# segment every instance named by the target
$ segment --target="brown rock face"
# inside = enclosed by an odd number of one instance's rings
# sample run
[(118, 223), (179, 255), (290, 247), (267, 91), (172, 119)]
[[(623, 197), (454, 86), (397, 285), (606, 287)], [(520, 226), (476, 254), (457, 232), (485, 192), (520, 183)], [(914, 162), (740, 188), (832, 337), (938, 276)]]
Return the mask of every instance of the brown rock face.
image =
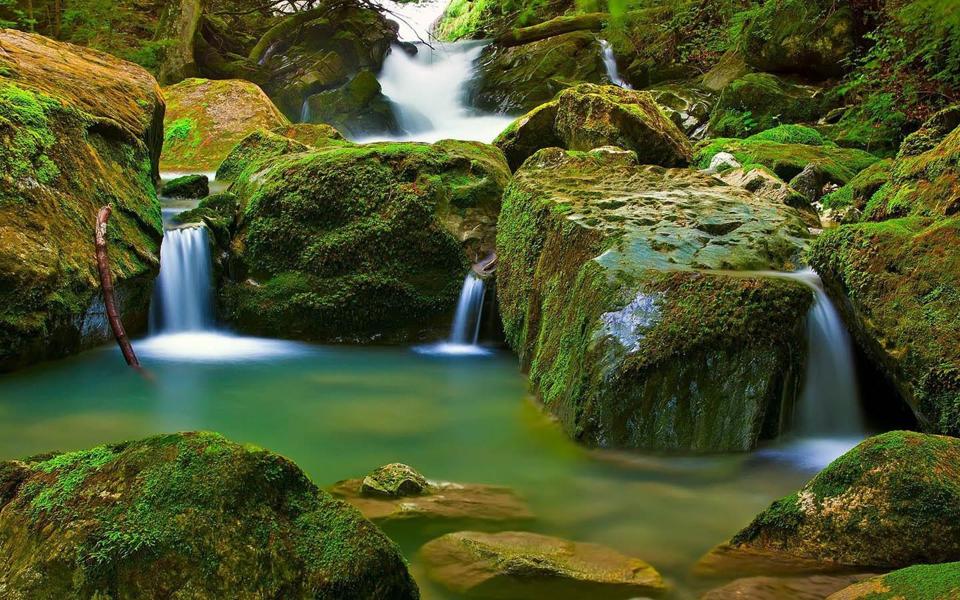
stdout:
[(99, 288), (93, 257), (93, 230), (98, 208), (112, 202), (115, 211), (109, 227), (111, 261), (121, 315), (128, 330), (135, 333), (145, 326), (153, 279), (157, 272), (162, 225), (154, 184), (162, 140), (163, 101), (157, 84), (146, 70), (103, 53), (12, 30), (0, 30), (0, 371), (40, 359), (67, 354), (110, 337), (98, 292)]

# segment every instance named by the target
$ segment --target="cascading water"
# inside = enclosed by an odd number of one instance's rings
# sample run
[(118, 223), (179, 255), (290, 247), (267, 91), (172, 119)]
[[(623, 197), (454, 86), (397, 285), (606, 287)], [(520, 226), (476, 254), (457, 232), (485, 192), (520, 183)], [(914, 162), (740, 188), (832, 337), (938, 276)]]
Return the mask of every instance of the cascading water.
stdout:
[(479, 333), (485, 295), (485, 285), (482, 279), (471, 270), (465, 278), (455, 313), (449, 339), (445, 342), (414, 348), (418, 352), (423, 354), (446, 355), (485, 355), (490, 352), (478, 344)]
[(609, 78), (612, 84), (628, 89), (632, 89), (632, 85), (620, 78), (618, 68), (611, 44), (606, 40), (601, 39), (600, 43), (602, 51), (602, 58)]
[(207, 330), (214, 325), (213, 311), (211, 262), (206, 226), (190, 226), (166, 231), (161, 247), (161, 271), (157, 280), (151, 310), (151, 333), (165, 333)]

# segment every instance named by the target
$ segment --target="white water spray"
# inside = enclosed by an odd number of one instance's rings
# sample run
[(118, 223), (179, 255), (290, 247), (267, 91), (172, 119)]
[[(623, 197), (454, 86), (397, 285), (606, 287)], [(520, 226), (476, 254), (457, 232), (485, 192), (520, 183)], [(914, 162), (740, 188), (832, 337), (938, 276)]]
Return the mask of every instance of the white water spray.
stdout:
[(161, 247), (161, 270), (156, 285), (151, 311), (151, 333), (165, 333), (206, 330), (213, 326), (212, 272), (207, 229), (203, 225), (166, 230)]
[(602, 59), (606, 69), (608, 77), (613, 84), (626, 89), (633, 89), (629, 83), (620, 78), (618, 68), (611, 44), (606, 40), (601, 39), (600, 43), (602, 51)]
[(455, 313), (449, 339), (445, 342), (414, 348), (420, 354), (441, 355), (485, 355), (490, 352), (478, 344), (485, 294), (485, 285), (482, 279), (471, 270), (465, 278)]

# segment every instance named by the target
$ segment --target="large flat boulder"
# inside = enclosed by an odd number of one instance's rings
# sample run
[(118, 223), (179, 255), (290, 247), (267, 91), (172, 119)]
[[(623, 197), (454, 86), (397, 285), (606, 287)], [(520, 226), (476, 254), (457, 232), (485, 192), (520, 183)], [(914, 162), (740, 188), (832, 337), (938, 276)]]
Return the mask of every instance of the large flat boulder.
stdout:
[(445, 330), (468, 266), (492, 253), (501, 194), (510, 174), (502, 154), (496, 147), (474, 142), (442, 141), (435, 144), (405, 143), (352, 144), (343, 141), (317, 148), (267, 132), (258, 132), (237, 146), (235, 153), (224, 162), (234, 180), (231, 189), (239, 197), (240, 211), (230, 250), (232, 267), (221, 292), (225, 318), (240, 329), (261, 334), (317, 340), (401, 341), (435, 336), (438, 328)]
[(154, 78), (142, 68), (102, 53), (11, 30), (0, 30), (0, 371), (45, 358), (62, 356), (110, 338), (94, 257), (93, 236), (98, 208), (111, 202), (114, 208), (108, 231), (112, 270), (121, 316), (130, 333), (145, 329), (153, 281), (157, 273), (162, 226), (154, 183), (160, 151), (164, 105)]
[(165, 435), (69, 453), (54, 453), (22, 461), (0, 463), (0, 587), (8, 598), (137, 597), (345, 599), (393, 598), (414, 600), (420, 596), (397, 547), (354, 509), (317, 488), (293, 462), (266, 450), (235, 444), (214, 433), (185, 433)]
[(587, 153), (548, 148), (527, 160), (505, 191), (497, 238), (499, 301), (508, 344), (517, 352), (541, 400), (573, 437), (589, 445), (699, 451), (748, 450), (760, 439), (777, 435), (787, 420), (803, 361), (803, 322), (813, 296), (803, 285), (750, 272), (789, 269), (806, 244), (807, 230), (796, 210), (694, 171), (639, 165), (633, 153), (606, 147)]
[(739, 573), (820, 572), (900, 568), (911, 564), (956, 561), (960, 554), (960, 439), (900, 431), (895, 431), (870, 438), (836, 460), (797, 492), (775, 502), (728, 542), (711, 552), (700, 564), (700, 570), (727, 575)]
[(427, 543), (420, 551), (430, 578), (459, 593), (471, 597), (498, 599), (527, 599), (550, 598), (564, 599), (589, 598), (615, 600), (659, 595), (667, 589), (656, 570), (640, 559), (626, 556), (612, 549), (595, 544), (577, 542), (526, 532), (481, 533), (468, 531), (449, 534)]
[(185, 171), (189, 172), (214, 171), (236, 144), (249, 134), (259, 129), (271, 129), (288, 125), (288, 121), (261, 89), (255, 83), (239, 80), (188, 79), (163, 89), (163, 94), (167, 104), (163, 150), (159, 167), (165, 171)]

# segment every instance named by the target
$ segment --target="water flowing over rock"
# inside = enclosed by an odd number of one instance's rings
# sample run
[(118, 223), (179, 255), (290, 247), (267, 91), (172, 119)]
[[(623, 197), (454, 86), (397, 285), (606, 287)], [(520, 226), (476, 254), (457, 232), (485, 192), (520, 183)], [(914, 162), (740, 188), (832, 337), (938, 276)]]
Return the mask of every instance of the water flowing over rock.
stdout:
[(499, 302), (508, 343), (516, 350), (546, 408), (558, 416), (568, 434), (590, 445), (707, 451), (752, 449), (760, 439), (775, 437), (787, 425), (798, 391), (804, 345), (803, 318), (812, 298), (808, 289), (794, 282), (730, 273), (739, 270), (787, 269), (805, 246), (806, 229), (795, 210), (693, 171), (638, 165), (635, 154), (609, 147), (582, 154), (549, 147), (528, 159), (505, 191), (497, 241)]
[(102, 53), (12, 30), (1, 30), (0, 35), (0, 275), (0, 371), (45, 358), (63, 356), (111, 338), (99, 292), (99, 282), (93, 258), (93, 232), (98, 209), (108, 202), (115, 206), (109, 228), (111, 267), (122, 319), (128, 332), (137, 333), (145, 328), (152, 282), (157, 272), (162, 225), (154, 184), (162, 139), (163, 100), (155, 80), (144, 69)]
[(184, 597), (229, 598), (256, 597), (364, 599), (376, 598), (419, 599), (419, 594), (397, 547), (356, 510), (318, 489), (294, 463), (269, 451), (235, 444), (214, 433), (181, 433), (0, 464), (0, 589), (12, 598), (127, 597)]

